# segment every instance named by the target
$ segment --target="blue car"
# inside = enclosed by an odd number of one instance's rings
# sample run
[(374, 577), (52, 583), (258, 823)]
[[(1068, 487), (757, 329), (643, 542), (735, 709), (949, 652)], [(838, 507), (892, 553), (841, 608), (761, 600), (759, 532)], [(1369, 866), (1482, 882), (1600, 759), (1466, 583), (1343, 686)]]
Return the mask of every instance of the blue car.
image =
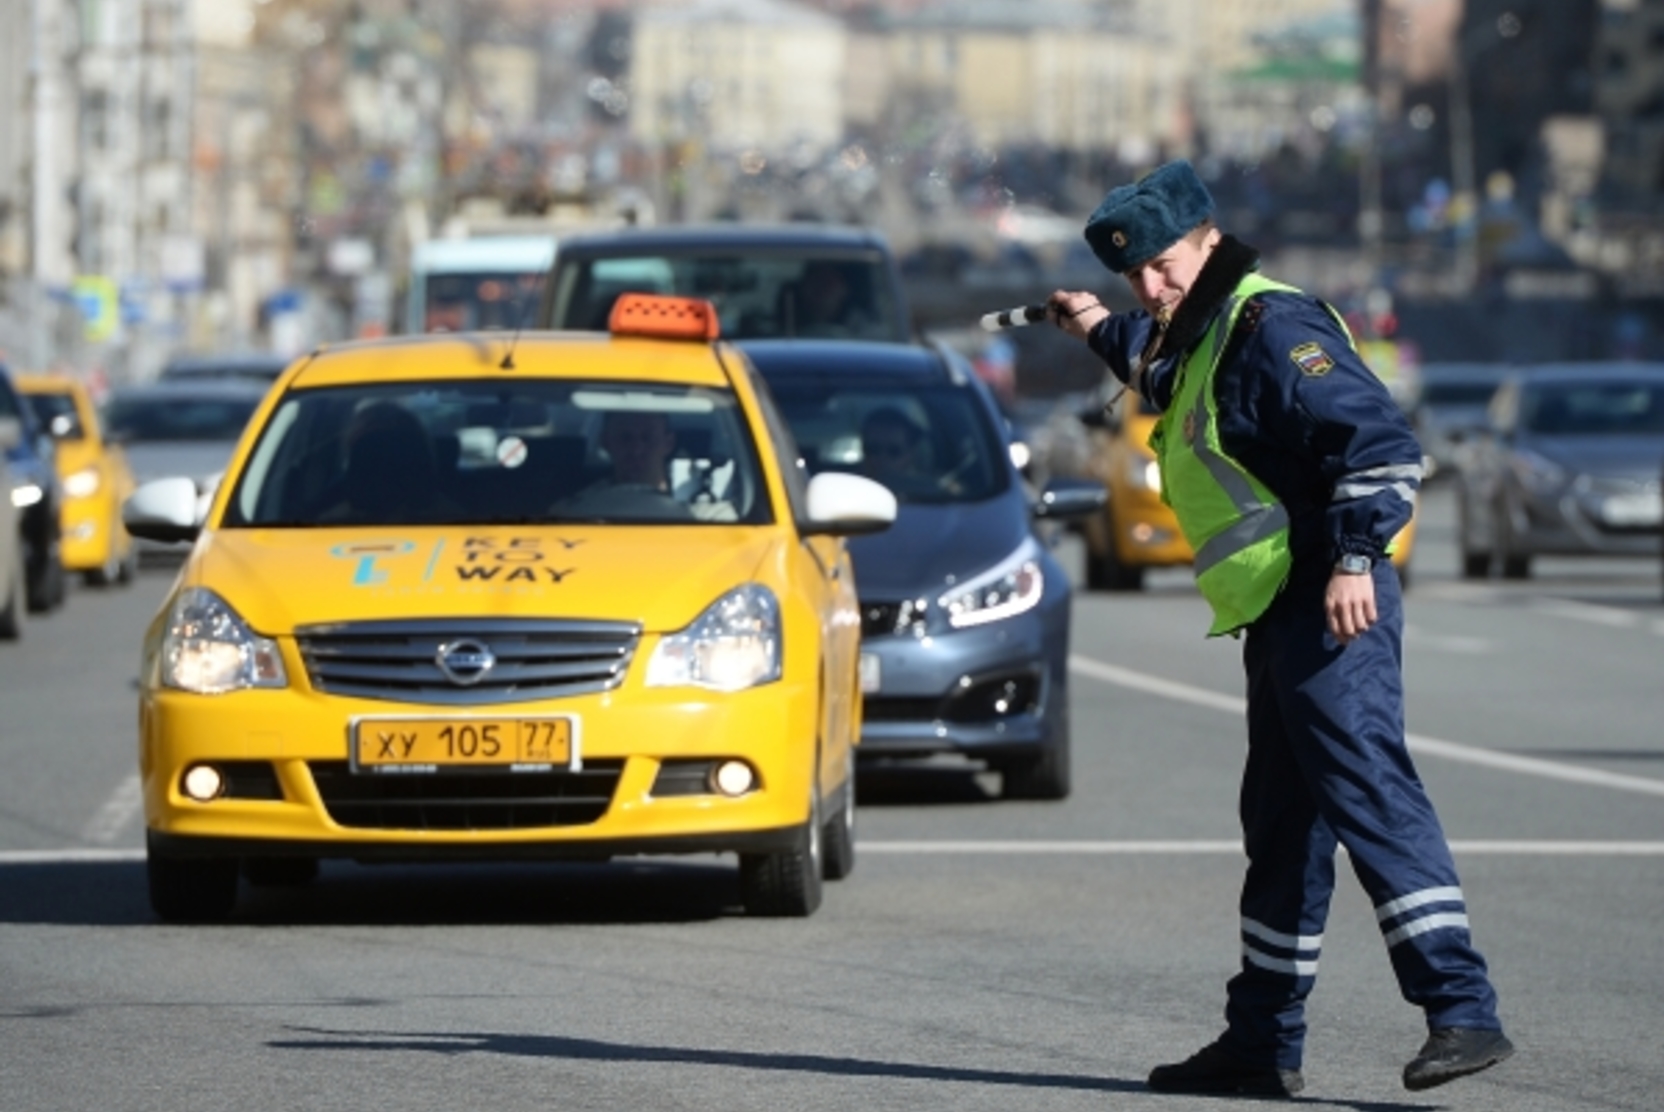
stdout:
[(1062, 799), (1071, 789), (1067, 681), (1071, 588), (1066, 574), (1037, 533), (1037, 518), (1063, 519), (1100, 510), (1106, 493), (1099, 483), (1061, 480), (1037, 494), (1027, 487), (1011, 457), (1011, 432), (991, 393), (963, 357), (941, 346), (800, 339), (741, 342), (796, 443), (806, 474), (838, 469), (863, 474), (889, 486), (901, 505), (891, 529), (850, 541), (863, 619), (862, 664), (864, 719), (859, 753), (864, 761), (954, 753), (978, 760), (1000, 773), (1005, 798)]
[[(47, 612), (63, 604), (66, 592), (66, 577), (61, 562), (61, 507), (63, 496), (57, 471), (54, 441), (15, 387), (6, 368), (0, 364), (0, 418), (16, 423), (18, 432), (5, 452), (10, 489), (0, 494), (8, 497), (16, 510), (23, 560), (27, 609), (32, 612)], [(4, 595), (5, 585), (0, 584), (0, 595)]]

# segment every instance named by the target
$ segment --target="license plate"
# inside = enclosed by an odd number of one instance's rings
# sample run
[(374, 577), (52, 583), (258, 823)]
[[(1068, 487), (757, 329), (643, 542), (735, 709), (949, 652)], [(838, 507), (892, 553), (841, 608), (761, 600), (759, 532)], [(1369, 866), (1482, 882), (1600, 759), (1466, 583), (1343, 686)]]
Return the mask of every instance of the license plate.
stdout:
[(860, 653), (859, 668), (860, 689), (863, 694), (878, 692), (881, 688), (881, 660), (878, 655), (870, 653)]
[(1659, 524), (1664, 515), (1664, 507), (1659, 494), (1648, 493), (1609, 496), (1602, 505), (1602, 516), (1608, 524), (1616, 526), (1647, 526)]
[(569, 717), (536, 718), (361, 718), (353, 724), (353, 751), (355, 768), (369, 771), (432, 771), (442, 767), (569, 767), (573, 763), (575, 720)]

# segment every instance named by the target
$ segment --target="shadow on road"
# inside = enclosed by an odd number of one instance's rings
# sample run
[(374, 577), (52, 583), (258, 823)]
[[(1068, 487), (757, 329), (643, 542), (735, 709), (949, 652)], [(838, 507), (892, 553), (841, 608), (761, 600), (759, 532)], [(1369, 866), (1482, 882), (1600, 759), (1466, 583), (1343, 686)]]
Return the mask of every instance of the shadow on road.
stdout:
[(971, 766), (896, 763), (860, 766), (857, 775), (857, 794), (860, 806), (903, 806), (986, 803), (999, 800), (998, 791), (989, 784), (997, 784), (997, 776)]
[[(310, 1027), (290, 1027), (300, 1037), (267, 1042), (270, 1048), (312, 1051), (426, 1052), (443, 1055), (479, 1053), (520, 1057), (608, 1063), (693, 1065), (846, 1077), (863, 1077), (1146, 1095), (1154, 1101), (1168, 1099), (1150, 1092), (1142, 1079), (957, 1067), (811, 1054), (771, 1053), (643, 1045), (552, 1035), (521, 1035), (494, 1033), (344, 1031)], [(1433, 1105), (1317, 1098), (1303, 1098), (1300, 1104), (1351, 1109), (1357, 1112), (1433, 1112)]]
[[(369, 925), (634, 924), (699, 922), (740, 914), (737, 874), (732, 862), (714, 858), (692, 862), (658, 860), (601, 864), (519, 864), (359, 866), (343, 862), (326, 862), (317, 881), (299, 888), (257, 888), (243, 883), (236, 910), (227, 925)], [(157, 921), (149, 906), (144, 865), (138, 862), (0, 865), (0, 923), (111, 926), (155, 925)]]

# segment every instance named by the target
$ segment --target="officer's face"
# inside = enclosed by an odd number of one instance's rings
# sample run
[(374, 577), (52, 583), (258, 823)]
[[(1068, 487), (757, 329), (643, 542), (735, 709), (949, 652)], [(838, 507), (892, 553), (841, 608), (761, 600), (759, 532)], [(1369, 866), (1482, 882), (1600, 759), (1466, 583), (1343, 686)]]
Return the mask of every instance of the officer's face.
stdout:
[(1204, 235), (1190, 234), (1181, 239), (1165, 251), (1138, 267), (1125, 273), (1134, 294), (1144, 309), (1159, 320), (1167, 320), (1188, 293), (1220, 237), (1219, 230), (1210, 228)]

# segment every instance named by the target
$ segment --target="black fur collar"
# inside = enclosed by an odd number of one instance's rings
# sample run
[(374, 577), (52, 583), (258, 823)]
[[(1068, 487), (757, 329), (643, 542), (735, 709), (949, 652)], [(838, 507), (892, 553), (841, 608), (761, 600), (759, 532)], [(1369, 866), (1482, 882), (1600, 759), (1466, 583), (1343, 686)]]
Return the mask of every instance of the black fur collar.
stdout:
[(1221, 237), (1165, 331), (1157, 328), (1154, 347), (1146, 351), (1144, 362), (1150, 364), (1171, 355), (1183, 355), (1202, 337), (1216, 314), (1244, 276), (1258, 268), (1259, 252), (1228, 234)]

